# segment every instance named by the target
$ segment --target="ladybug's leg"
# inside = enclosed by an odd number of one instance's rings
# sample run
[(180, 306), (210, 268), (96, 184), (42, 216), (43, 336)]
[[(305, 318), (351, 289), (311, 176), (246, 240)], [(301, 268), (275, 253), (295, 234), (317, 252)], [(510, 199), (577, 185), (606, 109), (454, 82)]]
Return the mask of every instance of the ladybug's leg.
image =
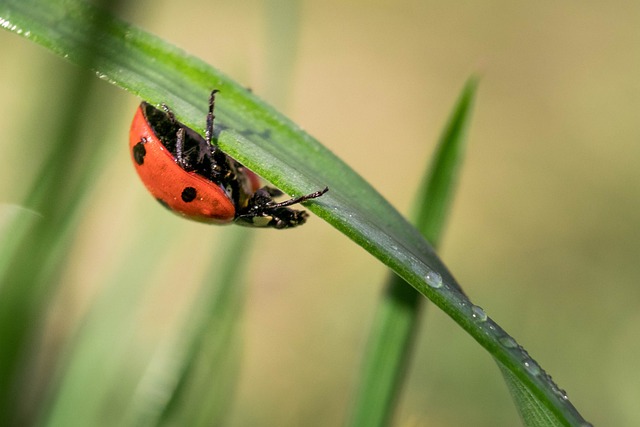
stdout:
[(270, 227), (280, 229), (293, 227), (304, 224), (309, 215), (304, 211), (291, 209), (286, 207), (308, 200), (319, 197), (328, 191), (328, 188), (319, 191), (278, 203), (273, 201), (272, 193), (281, 193), (276, 189), (268, 187), (263, 187), (254, 193), (245, 209), (239, 212), (236, 216), (236, 223), (243, 225), (257, 227)]
[[(176, 134), (176, 149), (175, 147), (176, 155), (176, 162), (183, 168), (187, 168), (187, 163), (185, 159), (184, 153), (184, 149), (185, 131), (181, 125)], [(161, 106), (164, 112), (166, 113), (168, 118), (171, 123), (179, 125), (175, 118), (173, 111), (164, 103), (162, 103)]]
[(209, 109), (206, 120), (205, 139), (204, 141), (200, 140), (201, 144), (199, 159), (201, 162), (205, 155), (208, 157), (211, 163), (211, 178), (215, 180), (220, 179), (228, 179), (231, 172), (227, 157), (213, 141), (214, 129), (214, 122), (215, 96), (220, 90), (215, 89), (210, 93), (209, 104)]
[(184, 145), (185, 131), (183, 127), (180, 127), (176, 135), (176, 142), (175, 155), (176, 161), (182, 168), (186, 168), (186, 161), (184, 155)]
[(270, 220), (267, 226), (273, 228), (280, 229), (296, 227), (305, 223), (308, 217), (308, 212), (301, 210), (297, 210), (286, 208), (273, 209), (269, 214)]
[(219, 90), (215, 89), (210, 93), (209, 104), (209, 110), (207, 116), (207, 120), (205, 134), (205, 139), (208, 145), (216, 147), (212, 144), (213, 133), (214, 127), (214, 122), (215, 114), (214, 116), (215, 100), (215, 94), (219, 92)]
[(219, 159), (215, 158), (221, 156), (215, 156), (219, 150), (215, 144), (212, 144), (214, 125), (215, 94), (220, 90), (213, 90), (210, 95), (209, 102), (209, 110), (207, 115), (205, 133), (205, 140), (203, 141), (199, 139), (200, 148), (198, 158), (198, 162), (202, 162), (205, 157), (206, 157), (215, 165)]
[(256, 191), (249, 200), (247, 206), (239, 212), (237, 212), (235, 220), (236, 224), (253, 227), (282, 229), (289, 228), (304, 224), (309, 215), (304, 211), (295, 210), (285, 207), (277, 207), (269, 191), (270, 187), (265, 187)]
[[(322, 190), (318, 191), (305, 195), (295, 198), (290, 199), (282, 202), (277, 203), (273, 203), (273, 201), (267, 205), (267, 209), (272, 209), (281, 208), (306, 201), (306, 200), (313, 199), (319, 197), (329, 191), (328, 187), (326, 187)], [(280, 190), (275, 190), (281, 194)]]

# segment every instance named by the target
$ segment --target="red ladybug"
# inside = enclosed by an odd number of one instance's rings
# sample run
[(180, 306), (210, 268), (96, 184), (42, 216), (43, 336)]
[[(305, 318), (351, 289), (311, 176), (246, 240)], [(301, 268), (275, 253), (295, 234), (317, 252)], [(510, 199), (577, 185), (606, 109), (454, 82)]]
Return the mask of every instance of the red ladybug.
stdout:
[(258, 176), (224, 153), (212, 142), (215, 94), (219, 91), (213, 90), (210, 96), (205, 138), (176, 120), (168, 107), (163, 106), (164, 112), (143, 101), (135, 113), (130, 132), (130, 148), (135, 168), (146, 187), (161, 204), (173, 212), (196, 221), (219, 224), (235, 223), (254, 227), (291, 228), (305, 223), (308, 215), (305, 211), (291, 209), (287, 207), (320, 196), (327, 192), (328, 188), (309, 194), (277, 203), (272, 199), (283, 194), (279, 189), (265, 186), (261, 188)]

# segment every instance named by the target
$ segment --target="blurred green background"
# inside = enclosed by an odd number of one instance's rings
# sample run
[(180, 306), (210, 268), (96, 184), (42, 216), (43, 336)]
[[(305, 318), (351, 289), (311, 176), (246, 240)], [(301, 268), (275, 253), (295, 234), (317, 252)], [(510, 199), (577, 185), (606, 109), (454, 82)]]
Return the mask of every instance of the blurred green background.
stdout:
[[(629, 1), (594, 2), (542, 1), (537, 2), (317, 1), (294, 2), (221, 0), (188, 2), (140, 1), (128, 6), (122, 17), (216, 66), (277, 107), (351, 165), (402, 212), (407, 212), (447, 115), (467, 76), (478, 71), (482, 76), (462, 178), (440, 255), (475, 303), (513, 335), (568, 393), (576, 408), (595, 425), (640, 425), (640, 339), (640, 262), (640, 169), (637, 165), (640, 158), (640, 3)], [(338, 426), (344, 418), (385, 271), (376, 260), (314, 216), (304, 228), (280, 232), (255, 230), (252, 249), (236, 262), (245, 266), (248, 295), (242, 329), (241, 374), (227, 426)], [(199, 284), (200, 274), (224, 251), (235, 230), (188, 223), (159, 208), (136, 177), (127, 152), (128, 126), (139, 99), (104, 83), (97, 85), (98, 101), (79, 117), (87, 144), (104, 143), (105, 163), (97, 172), (58, 292), (51, 301), (37, 367), (45, 373), (50, 366), (47, 355), (58, 350), (84, 321), (94, 301), (109, 294), (109, 286), (132, 290), (115, 298), (139, 298), (139, 311), (123, 321), (122, 342), (128, 356), (119, 362), (122, 375), (144, 368), (153, 352), (174, 332)], [(495, 364), (480, 347), (439, 311), (429, 308), (407, 389), (395, 421), (397, 426), (512, 426), (520, 422)], [(4, 149), (0, 162), (0, 233), (9, 216), (24, 213), (19, 206), (39, 167), (67, 89), (64, 76), (75, 69), (40, 47), (7, 32), (0, 32), (3, 59), (0, 69), (0, 122)], [(126, 270), (142, 252), (158, 260), (141, 270)], [(150, 278), (154, 286), (136, 294), (140, 275)]]

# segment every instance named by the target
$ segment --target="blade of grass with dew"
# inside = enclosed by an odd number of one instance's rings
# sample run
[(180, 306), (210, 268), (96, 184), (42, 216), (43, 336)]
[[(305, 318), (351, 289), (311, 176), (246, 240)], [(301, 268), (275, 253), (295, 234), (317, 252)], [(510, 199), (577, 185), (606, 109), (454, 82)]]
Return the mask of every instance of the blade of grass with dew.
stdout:
[[(365, 181), (312, 137), (240, 85), (198, 59), (188, 55), (157, 38), (115, 18), (110, 18), (110, 25), (104, 29), (93, 68), (98, 76), (157, 105), (165, 101), (175, 112), (177, 119), (203, 134), (207, 95), (214, 87), (222, 91), (217, 106), (218, 130), (215, 136), (220, 147), (230, 155), (290, 195), (299, 195), (328, 186), (331, 190), (324, 197), (304, 203), (307, 207), (376, 257), (438, 306), (517, 377), (564, 425), (586, 425), (582, 416), (544, 371), (528, 369), (530, 359), (520, 346), (504, 345), (514, 340), (508, 334), (460, 291), (460, 286), (420, 233)], [(40, 44), (80, 65), (87, 46), (83, 36), (104, 13), (86, 4), (68, 1), (20, 0), (3, 0), (0, 4), (0, 25)]]
[[(415, 337), (424, 304), (427, 300), (418, 292), (397, 275), (393, 274), (388, 279), (385, 291), (376, 312), (362, 368), (360, 383), (357, 389), (351, 417), (347, 425), (353, 427), (361, 426), (378, 427), (390, 425), (399, 397), (415, 342)], [(437, 248), (446, 218), (452, 202), (455, 185), (461, 166), (467, 131), (471, 116), (471, 109), (478, 81), (472, 77), (467, 83), (463, 90), (440, 139), (432, 164), (424, 179), (417, 205), (415, 220), (418, 230)]]

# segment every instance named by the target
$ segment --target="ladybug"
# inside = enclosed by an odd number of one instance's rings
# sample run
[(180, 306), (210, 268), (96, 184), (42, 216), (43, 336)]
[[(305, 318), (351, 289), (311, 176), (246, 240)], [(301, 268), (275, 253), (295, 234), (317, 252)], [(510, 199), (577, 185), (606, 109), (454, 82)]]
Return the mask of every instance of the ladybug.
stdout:
[(164, 104), (161, 110), (145, 102), (141, 103), (135, 114), (130, 131), (130, 149), (135, 168), (150, 193), (164, 206), (173, 212), (189, 219), (207, 223), (220, 224), (234, 223), (245, 226), (282, 229), (304, 224), (308, 216), (306, 211), (292, 209), (288, 206), (319, 197), (327, 192), (329, 188), (278, 203), (273, 199), (284, 194), (274, 187), (261, 186), (259, 177), (241, 164), (221, 151), (219, 147), (212, 143), (215, 97), (217, 90), (212, 90), (209, 100), (209, 112), (207, 116), (205, 138), (176, 120), (171, 110)]

